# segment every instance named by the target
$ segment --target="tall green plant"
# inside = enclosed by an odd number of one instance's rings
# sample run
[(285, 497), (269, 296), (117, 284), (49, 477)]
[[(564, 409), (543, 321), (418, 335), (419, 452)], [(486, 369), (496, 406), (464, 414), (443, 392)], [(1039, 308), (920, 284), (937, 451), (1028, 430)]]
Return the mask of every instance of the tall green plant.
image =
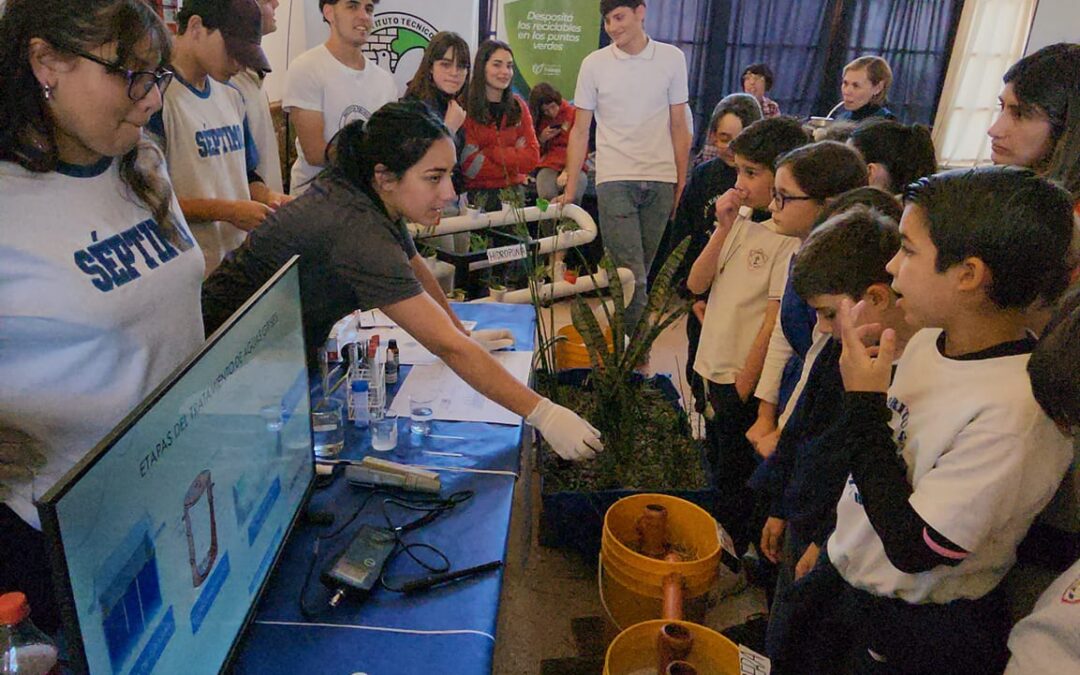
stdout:
[[(599, 266), (607, 273), (611, 310), (604, 301), (601, 305), (612, 336), (612, 345), (609, 349), (598, 318), (580, 296), (575, 296), (571, 312), (572, 322), (585, 343), (593, 370), (590, 380), (597, 407), (591, 422), (602, 432), (606, 449), (600, 461), (619, 463), (632, 460), (633, 441), (637, 436), (642, 407), (650, 404), (643, 399), (649, 394), (636, 382), (635, 370), (649, 352), (654, 342), (663, 331), (690, 310), (691, 302), (681, 298), (674, 287), (673, 278), (686, 253), (690, 240), (686, 237), (673, 251), (664, 263), (652, 284), (643, 314), (631, 331), (626, 331), (624, 300), (621, 283), (614, 263), (607, 253)], [(624, 343), (624, 335), (631, 336)]]

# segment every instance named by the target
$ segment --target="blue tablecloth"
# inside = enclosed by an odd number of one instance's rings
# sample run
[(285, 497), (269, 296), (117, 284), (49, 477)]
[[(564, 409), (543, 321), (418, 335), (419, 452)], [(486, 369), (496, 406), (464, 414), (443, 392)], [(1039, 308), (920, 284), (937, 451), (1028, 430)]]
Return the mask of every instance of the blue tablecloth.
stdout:
[[(299, 610), (299, 595), (309, 568), (315, 537), (325, 529), (301, 523), (292, 531), (233, 662), (233, 672), (266, 674), (281, 673), (487, 673), (491, 671), (502, 569), (409, 596), (377, 588), (362, 605), (345, 600), (334, 610), (326, 605), (329, 593), (318, 580), (318, 574), (349, 542), (362, 523), (384, 526), (382, 499), (376, 496), (343, 535), (322, 544), (306, 597), (308, 606), (325, 610), (312, 620), (305, 619)], [(407, 432), (407, 420), (401, 420), (398, 450), (376, 456), (439, 469), (444, 497), (459, 490), (473, 490), (476, 496), (434, 522), (404, 536), (408, 542), (426, 542), (444, 551), (455, 570), (505, 558), (522, 428), (478, 423), (434, 422), (434, 433), (467, 437), (467, 441), (412, 439)], [(517, 349), (532, 349), (535, 332), (531, 307), (495, 304), (455, 304), (460, 318), (478, 321), (478, 328), (508, 327), (514, 332)], [(333, 511), (338, 526), (354, 512), (368, 492), (340, 480), (313, 495), (311, 509)], [(426, 573), (403, 554), (386, 571), (391, 584)], [(370, 452), (367, 434), (350, 429), (342, 457), (355, 460)], [(393, 510), (395, 525), (410, 521), (416, 514)], [(423, 455), (424, 449), (464, 454), (460, 457)]]

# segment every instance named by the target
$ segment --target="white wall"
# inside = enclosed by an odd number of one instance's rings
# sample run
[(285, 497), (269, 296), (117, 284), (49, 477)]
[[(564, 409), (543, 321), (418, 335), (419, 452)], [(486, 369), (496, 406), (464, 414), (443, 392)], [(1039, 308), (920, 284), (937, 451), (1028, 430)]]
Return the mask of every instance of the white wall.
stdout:
[(1038, 0), (1025, 54), (1029, 54), (1045, 46), (1059, 42), (1080, 43), (1080, 0)]
[(284, 77), (287, 66), (290, 61), (313, 45), (325, 42), (328, 35), (328, 29), (321, 17), (316, 0), (282, 0), (276, 12), (278, 31), (263, 38), (262, 45), (273, 70), (266, 78), (265, 89), (271, 101), (280, 100), (284, 89)]

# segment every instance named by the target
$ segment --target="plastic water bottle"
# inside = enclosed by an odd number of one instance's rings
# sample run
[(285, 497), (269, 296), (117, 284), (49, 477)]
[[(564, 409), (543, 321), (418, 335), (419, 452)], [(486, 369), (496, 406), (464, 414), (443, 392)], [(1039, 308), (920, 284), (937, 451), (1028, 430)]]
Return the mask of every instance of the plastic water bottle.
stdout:
[(0, 675), (48, 675), (55, 672), (58, 659), (58, 649), (53, 641), (36, 627), (29, 618), (30, 608), (25, 595), (19, 592), (13, 592), (0, 595)]
[(369, 396), (369, 383), (364, 380), (357, 380), (352, 382), (350, 398), (354, 425), (358, 428), (366, 428), (370, 425)]

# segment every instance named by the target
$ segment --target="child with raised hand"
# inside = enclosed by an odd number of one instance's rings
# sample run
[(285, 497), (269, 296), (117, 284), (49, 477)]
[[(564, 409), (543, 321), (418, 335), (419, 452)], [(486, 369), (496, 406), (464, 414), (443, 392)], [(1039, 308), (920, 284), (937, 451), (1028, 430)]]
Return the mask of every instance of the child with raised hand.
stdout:
[[(1005, 675), (1033, 675), (1051, 672), (1080, 672), (1080, 558), (1040, 596), (1031, 614), (1013, 628), (1008, 643), (1011, 656)], [(1062, 431), (1074, 437), (1075, 443), (1080, 443), (1080, 366), (1080, 342), (1076, 337), (1080, 332), (1080, 287), (1075, 287), (1061, 304), (1035, 349), (1028, 364), (1028, 371), (1035, 400)]]
[(841, 452), (851, 473), (837, 508), (837, 524), (816, 569), (799, 582), (816, 589), (818, 617), (802, 622), (814, 652), (839, 663), (845, 655), (855, 659), (857, 672), (993, 673), (1005, 667), (1008, 620), (1000, 582), (1015, 560), (1016, 548), (1036, 515), (1050, 500), (1072, 457), (1070, 443), (1036, 404), (1025, 369), (1036, 340), (1025, 328), (1025, 310), (1037, 297), (1058, 298), (1067, 281), (1066, 253), (1072, 230), (1071, 203), (1066, 192), (1025, 169), (988, 167), (937, 174), (909, 187), (901, 226), (902, 249), (888, 265), (907, 323), (927, 327), (911, 337), (892, 377), (898, 334), (884, 329), (877, 347), (864, 346), (882, 326), (855, 325), (858, 312), (846, 301), (837, 314), (844, 343), (840, 365), (845, 391)]
[(806, 143), (807, 137), (798, 121), (788, 116), (755, 122), (732, 141), (737, 176), (735, 185), (714, 201), (715, 229), (692, 265), (685, 286), (693, 294), (709, 293), (693, 370), (704, 379), (706, 430), (709, 462), (717, 492), (717, 518), (732, 536), (738, 553), (744, 551), (750, 541), (753, 496), (746, 484), (757, 463), (754, 450), (744, 436), (754, 419), (756, 406), (752, 397), (779, 308), (790, 258), (800, 240), (774, 232), (766, 210), (772, 199), (773, 179), (772, 165), (777, 156)]
[[(867, 185), (868, 175), (865, 163), (854, 149), (834, 141), (822, 141), (801, 147), (782, 156), (776, 162), (773, 198), (770, 207), (776, 232), (806, 240), (830, 200), (849, 190)], [(775, 325), (755, 395), (759, 402), (757, 419), (745, 435), (762, 457), (768, 457), (775, 449), (779, 434), (777, 415), (784, 407), (796, 384), (806, 355), (812, 342), (815, 312), (790, 288), (790, 279), (781, 303), (780, 319)]]
[(792, 271), (792, 283), (797, 293), (817, 312), (817, 329), (825, 338), (816, 356), (809, 356), (803, 370), (801, 395), (789, 403), (794, 409), (781, 434), (767, 486), (770, 516), (785, 523), (780, 542), (766, 526), (760, 548), (767, 557), (780, 560), (765, 649), (776, 667), (785, 667), (780, 647), (793, 627), (789, 619), (793, 610), (786, 589), (816, 563), (820, 545), (835, 526), (835, 507), (845, 484), (847, 469), (834, 450), (843, 440), (837, 437), (844, 393), (839, 371), (840, 337), (834, 330), (835, 316), (843, 299), (865, 303), (859, 320), (895, 329), (903, 342), (915, 331), (903, 321), (885, 266), (901, 246), (896, 222), (902, 213), (899, 201), (879, 189), (867, 187), (847, 192), (828, 208), (832, 215), (812, 233), (800, 251)]

